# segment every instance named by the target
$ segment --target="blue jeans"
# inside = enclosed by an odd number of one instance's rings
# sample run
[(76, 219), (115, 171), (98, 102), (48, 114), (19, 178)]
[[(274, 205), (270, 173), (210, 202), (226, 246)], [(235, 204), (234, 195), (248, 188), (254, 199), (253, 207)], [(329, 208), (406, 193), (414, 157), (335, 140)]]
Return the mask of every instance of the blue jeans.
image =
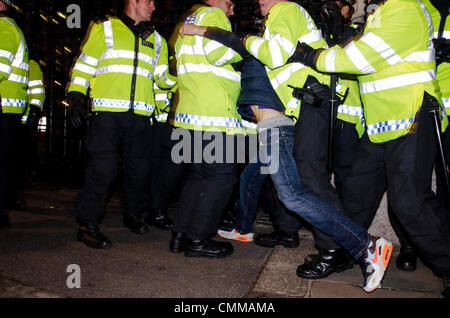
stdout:
[[(353, 221), (328, 203), (322, 200), (304, 188), (298, 175), (296, 163), (293, 154), (293, 150), (295, 131), (295, 126), (281, 126), (276, 128), (260, 130), (260, 145), (265, 151), (260, 152), (259, 166), (269, 171), (280, 201), (285, 205), (287, 209), (297, 214), (313, 226), (327, 235), (337, 244), (347, 250), (356, 259), (362, 256), (367, 246), (369, 235), (365, 229)], [(265, 175), (256, 176), (256, 172), (261, 173), (256, 168), (259, 164), (253, 164), (246, 173), (251, 175), (254, 183), (250, 189), (257, 186), (257, 182), (264, 179)]]

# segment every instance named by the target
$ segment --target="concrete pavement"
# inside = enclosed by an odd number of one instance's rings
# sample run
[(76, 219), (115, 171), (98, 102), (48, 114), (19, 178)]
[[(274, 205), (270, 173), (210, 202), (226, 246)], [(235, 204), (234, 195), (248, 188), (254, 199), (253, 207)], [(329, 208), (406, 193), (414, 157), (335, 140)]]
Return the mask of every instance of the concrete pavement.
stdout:
[[(421, 263), (415, 272), (401, 272), (395, 268), (395, 255), (399, 252), (397, 248), (381, 288), (370, 294), (364, 293), (361, 287), (362, 276), (359, 266), (318, 281), (300, 279), (295, 273), (296, 268), (308, 254), (315, 252), (312, 234), (308, 230), (300, 229), (301, 242), (299, 248), (289, 249), (279, 246), (273, 249), (260, 247), (252, 243), (233, 242), (234, 255), (223, 259), (186, 258), (181, 254), (174, 254), (167, 251), (171, 233), (152, 227), (147, 235), (138, 236), (123, 227), (119, 200), (114, 196), (108, 203), (102, 227), (103, 232), (113, 241), (113, 248), (106, 250), (93, 250), (74, 240), (77, 228), (74, 221), (75, 201), (78, 191), (69, 189), (42, 189), (27, 191), (26, 196), (28, 207), (26, 211), (11, 211), (12, 228), (0, 230), (0, 298), (246, 298), (439, 298), (443, 283), (426, 267)], [(263, 213), (258, 219), (256, 225), (257, 232), (271, 231), (271, 225)]]

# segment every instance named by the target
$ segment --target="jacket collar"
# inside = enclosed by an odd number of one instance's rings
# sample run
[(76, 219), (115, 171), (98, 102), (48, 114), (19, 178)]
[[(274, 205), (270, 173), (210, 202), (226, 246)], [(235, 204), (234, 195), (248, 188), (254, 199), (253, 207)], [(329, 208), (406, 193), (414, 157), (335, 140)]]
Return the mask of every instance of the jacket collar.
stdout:
[(137, 36), (141, 36), (146, 33), (152, 32), (152, 27), (151, 23), (147, 22), (140, 22), (139, 24), (135, 25), (135, 20), (134, 20), (124, 13), (122, 13), (117, 17)]

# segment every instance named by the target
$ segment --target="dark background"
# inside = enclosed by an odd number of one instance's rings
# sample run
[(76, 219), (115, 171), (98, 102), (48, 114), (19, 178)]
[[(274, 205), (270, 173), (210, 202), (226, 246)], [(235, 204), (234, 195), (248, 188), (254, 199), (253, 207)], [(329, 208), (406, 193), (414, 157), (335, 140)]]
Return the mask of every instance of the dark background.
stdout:
[[(44, 105), (44, 114), (39, 129), (39, 138), (38, 155), (34, 163), (32, 183), (57, 187), (61, 186), (78, 187), (82, 181), (82, 171), (85, 163), (84, 142), (84, 132), (71, 130), (67, 123), (67, 116), (64, 102), (70, 70), (79, 52), (80, 45), (85, 35), (90, 22), (106, 15), (115, 15), (123, 10), (122, 0), (43, 0), (27, 1), (15, 0), (15, 10), (11, 10), (12, 15), (25, 34), (30, 51), (30, 56), (39, 63), (43, 72), (46, 91), (46, 99)], [(152, 22), (157, 30), (168, 40), (176, 24), (184, 13), (194, 4), (198, 2), (194, 0), (156, 0), (156, 10), (153, 14)], [(235, 16), (231, 18), (233, 29), (242, 31), (247, 26), (251, 26), (259, 14), (255, 0), (235, 0)], [(71, 4), (78, 4), (81, 9), (81, 28), (68, 28), (66, 18), (72, 13), (67, 11), (67, 7)]]

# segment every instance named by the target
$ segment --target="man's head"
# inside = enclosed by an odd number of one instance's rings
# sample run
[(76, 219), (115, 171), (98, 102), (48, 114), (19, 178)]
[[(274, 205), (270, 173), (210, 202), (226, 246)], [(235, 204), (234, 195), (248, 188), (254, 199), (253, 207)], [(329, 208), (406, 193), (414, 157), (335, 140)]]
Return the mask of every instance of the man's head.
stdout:
[(9, 9), (11, 6), (12, 8), (12, 2), (9, 0), (0, 0), (0, 11), (5, 11)]
[(259, 0), (259, 5), (261, 13), (262, 16), (266, 16), (269, 12), (273, 5), (274, 5), (279, 2), (285, 2), (288, 0)]
[(227, 10), (226, 14), (228, 18), (234, 15), (234, 11), (235, 3), (232, 1), (228, 0), (228, 12)]
[(147, 22), (151, 21), (152, 15), (156, 8), (155, 5), (154, 0), (125, 0), (125, 13), (131, 18), (138, 24), (141, 22)]
[[(219, 8), (223, 10), (225, 14), (229, 17), (228, 12), (229, 14), (230, 7), (232, 3), (230, 0), (206, 0), (205, 3), (211, 5), (211, 6)], [(233, 13), (234, 15), (234, 12)]]

